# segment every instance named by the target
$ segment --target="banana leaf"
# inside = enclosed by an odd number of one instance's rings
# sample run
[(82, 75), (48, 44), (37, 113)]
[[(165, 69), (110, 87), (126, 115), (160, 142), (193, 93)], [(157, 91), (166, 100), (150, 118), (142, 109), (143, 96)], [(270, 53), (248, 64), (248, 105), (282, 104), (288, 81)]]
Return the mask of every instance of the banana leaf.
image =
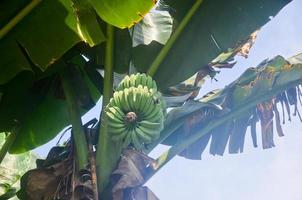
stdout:
[(108, 23), (113, 25), (119, 28), (125, 28), (130, 27), (134, 25), (140, 21), (149, 11), (155, 4), (157, 2), (153, 0), (127, 0), (129, 1), (121, 0), (88, 0), (95, 9), (98, 14), (102, 19)]
[[(286, 60), (280, 56), (264, 61), (255, 68), (249, 68), (236, 80), (221, 90), (217, 90), (210, 93), (199, 99), (187, 101), (184, 105), (168, 113), (166, 124), (161, 136), (162, 143), (170, 146), (180, 155), (189, 159), (200, 159), (202, 153), (208, 144), (210, 147), (210, 153), (214, 155), (223, 155), (228, 144), (229, 153), (238, 153), (243, 152), (247, 130), (250, 129), (253, 145), (257, 148), (259, 135), (256, 126), (260, 122), (262, 148), (267, 149), (275, 146), (274, 139), (274, 135), (283, 136), (282, 124), (286, 121), (286, 114), (290, 122), (292, 115), (299, 117), (302, 122), (298, 104), (302, 105), (301, 100), (302, 94), (301, 90), (302, 78), (302, 53)], [(176, 130), (170, 129), (177, 124)]]
[[(70, 124), (69, 119), (69, 114), (66, 105), (65, 98), (58, 73), (53, 73), (49, 76), (35, 81), (36, 77), (30, 72), (22, 72), (6, 84), (0, 87), (4, 94), (0, 104), (0, 130), (4, 132), (10, 132), (16, 125), (20, 126), (17, 136), (10, 150), (10, 153), (22, 153), (44, 144), (56, 136), (62, 129)], [(93, 107), (100, 96), (102, 91), (98, 89), (98, 85), (102, 83), (102, 78), (95, 69), (89, 66), (81, 56), (68, 64), (74, 66), (70, 72), (73, 76), (74, 85), (77, 89), (77, 97), (79, 106), (81, 106), (83, 114)], [(57, 63), (61, 69), (66, 64), (62, 63)]]
[[(212, 61), (219, 55), (223, 53), (227, 53), (230, 49), (236, 49), (241, 42), (247, 40), (252, 33), (268, 22), (270, 18), (276, 15), (289, 1), (277, 0), (279, 1), (272, 0), (264, 1), (260, 0), (250, 1), (243, 1), (233, 0), (229, 1), (211, 0), (204, 0), (194, 13), (191, 19), (185, 24), (185, 28), (176, 39), (166, 57), (162, 60), (154, 77), (161, 89), (165, 89), (170, 86), (177, 84), (187, 79), (202, 69), (206, 68), (208, 64)], [(134, 48), (133, 62), (138, 70), (145, 72), (162, 50), (164, 46), (157, 41), (152, 41), (149, 45), (142, 44)], [(185, 1), (176, 1), (169, 0), (165, 1), (167, 9), (174, 18), (173, 24), (177, 31), (177, 25), (181, 23), (185, 16), (196, 2), (195, 0)], [(143, 55), (148, 55), (148, 57), (142, 56)]]
[[(99, 1), (91, 0), (46, 0), (42, 1), (36, 0), (32, 1), (28, 0), (24, 1), (14, 0), (5, 0), (0, 2), (0, 31), (0, 48), (6, 50), (1, 53), (0, 72), (0, 85), (4, 84), (10, 80), (22, 71), (30, 71), (35, 72), (32, 68), (32, 63), (42, 71), (44, 71), (65, 54), (70, 49), (81, 41), (87, 42), (89, 45), (94, 46), (104, 42), (106, 39), (103, 33), (101, 24), (104, 23), (100, 18), (119, 27), (124, 26), (132, 26), (134, 22), (136, 23), (153, 7), (155, 2), (151, 0), (137, 1), (119, 1), (103, 0)], [(19, 20), (13, 20), (17, 15)], [(116, 12), (123, 20), (117, 17)]]

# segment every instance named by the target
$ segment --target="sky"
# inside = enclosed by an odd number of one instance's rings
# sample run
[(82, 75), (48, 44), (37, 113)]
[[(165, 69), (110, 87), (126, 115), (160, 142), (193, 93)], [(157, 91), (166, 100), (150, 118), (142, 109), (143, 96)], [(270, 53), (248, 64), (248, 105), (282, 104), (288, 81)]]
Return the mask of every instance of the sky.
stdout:
[[(302, 164), (302, 123), (295, 119), (291, 123), (287, 123), (284, 127), (285, 137), (280, 138), (275, 137), (276, 147), (268, 150), (264, 150), (260, 148), (253, 148), (251, 140), (247, 137), (244, 153), (231, 155), (226, 153), (223, 157), (209, 155), (208, 150), (205, 151), (201, 161), (196, 161), (188, 160), (180, 157), (176, 157), (160, 170), (146, 185), (162, 200), (239, 200), (243, 199), (248, 200), (302, 200), (302, 172), (301, 168)], [(295, 0), (284, 8), (275, 18), (262, 28), (252, 49), (248, 59), (238, 58), (236, 64), (233, 69), (223, 70), (217, 76), (218, 82), (208, 80), (200, 92), (201, 96), (212, 89), (222, 88), (227, 84), (236, 79), (247, 67), (254, 67), (266, 58), (272, 58), (277, 55), (281, 55), (287, 58), (302, 52), (302, 24), (301, 20), (302, 0)], [(34, 151), (41, 155), (46, 155), (50, 147), (56, 144), (59, 136), (47, 144)], [(152, 152), (151, 156), (155, 157), (168, 148), (161, 145)], [(84, 122), (90, 119), (97, 114), (100, 110), (94, 110), (83, 117)]]

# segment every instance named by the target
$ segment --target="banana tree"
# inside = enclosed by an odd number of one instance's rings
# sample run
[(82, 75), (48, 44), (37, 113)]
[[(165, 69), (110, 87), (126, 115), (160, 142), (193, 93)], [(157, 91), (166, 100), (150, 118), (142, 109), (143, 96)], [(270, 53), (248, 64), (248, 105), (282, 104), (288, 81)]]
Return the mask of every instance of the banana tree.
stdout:
[[(291, 116), (291, 107), (294, 107), (294, 114), (301, 118), (297, 104), (301, 102), (302, 54), (286, 59), (280, 56), (264, 61), (254, 68), (250, 68), (237, 79), (223, 89), (214, 91), (197, 98), (201, 86), (207, 77), (214, 78), (220, 68), (232, 68), (235, 64), (234, 57), (239, 54), (246, 57), (257, 36), (257, 31), (291, 1), (278, 0), (231, 1), (207, 0), (191, 0), (182, 2), (143, 0), (54, 0), (10, 1), (6, 0), (0, 3), (0, 47), (3, 51), (0, 61), (0, 132), (8, 134), (5, 142), (0, 151), (0, 162), (7, 153), (16, 154), (27, 152), (48, 142), (66, 127), (71, 126), (64, 131), (71, 131), (70, 139), (50, 150), (46, 159), (36, 159), (37, 168), (28, 171), (21, 177), (21, 188), (16, 195), (22, 199), (157, 199), (150, 189), (142, 185), (170, 160), (177, 155), (190, 159), (200, 159), (202, 153), (210, 141), (210, 154), (222, 156), (228, 143), (229, 153), (243, 152), (246, 129), (250, 127), (254, 146), (258, 146), (256, 128), (257, 121), (261, 123), (262, 145), (264, 149), (273, 147), (274, 119), (277, 135), (283, 136), (279, 109), (282, 109), (283, 121), (285, 117), (285, 110)], [(103, 105), (98, 110), (99, 119), (93, 119), (84, 125), (80, 117), (92, 108), (101, 99)], [(159, 144), (170, 145), (170, 149), (155, 159), (147, 155)]]

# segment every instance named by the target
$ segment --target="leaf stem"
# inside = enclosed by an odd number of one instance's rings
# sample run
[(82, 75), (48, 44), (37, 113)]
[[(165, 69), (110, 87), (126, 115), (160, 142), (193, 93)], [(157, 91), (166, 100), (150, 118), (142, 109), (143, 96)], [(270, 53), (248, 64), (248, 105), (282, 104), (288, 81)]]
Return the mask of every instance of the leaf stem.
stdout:
[(148, 75), (153, 76), (155, 75), (160, 65), (163, 61), (171, 48), (186, 26), (201, 4), (202, 4), (203, 0), (196, 0), (196, 2), (194, 4), (184, 17), (179, 25), (176, 29), (174, 33), (172, 34), (170, 38), (164, 46), (151, 65), (148, 71), (147, 72)]
[(9, 150), (11, 146), (14, 142), (16, 138), (18, 130), (19, 130), (19, 126), (15, 126), (17, 127), (13, 128), (9, 135), (7, 137), (4, 144), (3, 145), (0, 150), (0, 164), (1, 164), (5, 156)]
[(101, 193), (109, 182), (109, 178), (118, 160), (118, 156), (114, 153), (116, 150), (116, 146), (111, 140), (108, 135), (107, 128), (106, 118), (103, 114), (104, 108), (108, 104), (113, 93), (113, 60), (114, 54), (113, 56), (114, 46), (114, 29), (112, 25), (107, 24), (107, 28), (106, 32), (107, 36), (105, 58), (104, 85), (103, 94), (102, 111), (100, 115), (101, 125), (99, 134), (99, 138), (97, 147), (96, 158), (98, 185), (98, 191)]
[(2, 28), (1, 27), (0, 34), (0, 40), (13, 28), (26, 16), (41, 2), (43, 1), (41, 0), (33, 0), (25, 7), (15, 16)]
[(107, 25), (107, 41), (106, 45), (105, 62), (104, 82), (103, 99), (103, 104), (102, 102), (103, 107), (107, 105), (109, 102), (113, 92), (113, 60), (114, 36), (114, 30), (113, 26), (109, 25)]
[(149, 179), (167, 163), (178, 154), (181, 152), (191, 144), (193, 143), (210, 132), (210, 131), (226, 122), (231, 119), (238, 116), (254, 107), (259, 103), (269, 100), (271, 97), (280, 93), (288, 88), (295, 86), (301, 83), (302, 81), (302, 80), (298, 80), (289, 83), (281, 87), (278, 86), (265, 95), (261, 96), (256, 96), (243, 105), (237, 105), (238, 109), (235, 110), (219, 118), (218, 120), (212, 121), (205, 127), (203, 129), (196, 133), (177, 143), (157, 158), (156, 161), (155, 170), (151, 173), (148, 176), (145, 180), (147, 181)]
[(61, 76), (62, 84), (68, 107), (69, 111), (71, 124), (72, 124), (73, 136), (75, 142), (76, 154), (78, 162), (77, 161), (79, 169), (85, 169), (88, 163), (88, 148), (86, 139), (84, 131), (82, 124), (80, 111), (77, 102), (75, 94), (76, 92), (76, 88), (73, 88), (71, 79), (70, 74), (68, 70), (69, 67), (64, 67), (61, 72), (60, 74)]

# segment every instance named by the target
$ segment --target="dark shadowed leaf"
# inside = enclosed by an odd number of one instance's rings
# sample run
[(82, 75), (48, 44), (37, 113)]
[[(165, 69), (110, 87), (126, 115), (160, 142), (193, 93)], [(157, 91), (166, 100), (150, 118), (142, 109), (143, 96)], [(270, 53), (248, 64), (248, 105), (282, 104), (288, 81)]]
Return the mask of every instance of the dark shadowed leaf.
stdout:
[[(124, 74), (129, 72), (129, 66), (131, 58), (131, 53), (132, 43), (129, 31), (128, 29), (116, 29), (118, 28), (114, 29), (114, 43), (114, 71), (118, 73)], [(98, 66), (99, 68), (103, 68), (104, 64), (105, 52), (105, 44), (103, 43), (101, 44), (96, 46), (92, 48), (90, 48), (86, 46), (82, 46), (77, 50), (88, 58), (92, 65)], [(103, 30), (106, 30), (105, 26)]]
[[(33, 82), (34, 79), (31, 73), (27, 73), (29, 76), (25, 76), (23, 72), (2, 87), (4, 94), (0, 104), (0, 130), (8, 132), (17, 124), (15, 123), (22, 125), (16, 139), (10, 150), (11, 153), (21, 153), (30, 150), (47, 142), (54, 137), (65, 127), (69, 125), (69, 114), (66, 105), (65, 99), (60, 80), (57, 74), (55, 74), (46, 78)], [(95, 87), (90, 78), (74, 66), (73, 70), (69, 72), (73, 74), (73, 84), (77, 91), (78, 104), (83, 108), (82, 113), (84, 113), (93, 106), (100, 96), (100, 92)], [(100, 77), (96, 77), (98, 81)], [(91, 85), (87, 84), (88, 81)]]
[[(250, 1), (243, 1), (233, 0), (229, 1), (209, 0), (204, 0), (200, 7), (191, 19), (181, 34), (173, 45), (167, 56), (163, 61), (154, 77), (161, 88), (166, 88), (185, 80), (200, 70), (222, 53), (227, 53), (229, 48), (235, 49), (239, 44), (248, 39), (249, 35), (269, 21), (269, 18), (276, 15), (280, 9), (291, 1), (277, 0), (272, 0), (264, 1), (260, 0)], [(133, 58), (135, 65), (139, 71), (146, 71), (164, 45), (154, 41), (148, 45), (140, 45), (135, 48)], [(184, 1), (175, 1), (169, 0), (164, 2), (171, 7), (170, 11), (175, 18), (176, 22), (180, 23), (185, 15), (195, 2), (194, 0)], [(145, 60), (140, 59), (143, 53), (150, 55)]]
[[(78, 36), (77, 23), (76, 18), (72, 10), (71, 4), (71, 0), (45, 0), (40, 3), (13, 29), (0, 41), (0, 48), (6, 50), (1, 54), (0, 71), (0, 84), (4, 84), (21, 71), (25, 70), (32, 71), (31, 66), (20, 48), (19, 43), (26, 51), (26, 52), (30, 57), (31, 61), (43, 71), (45, 70), (68, 50), (77, 43), (81, 41), (80, 37)], [(0, 8), (4, 3), (6, 11), (7, 10), (18, 8), (14, 13), (15, 14), (26, 5), (16, 1), (11, 1), (5, 0), (0, 3)], [(6, 24), (14, 15), (8, 12), (4, 12), (7, 20), (2, 22), (2, 25)], [(31, 2), (28, 0), (27, 4)]]

